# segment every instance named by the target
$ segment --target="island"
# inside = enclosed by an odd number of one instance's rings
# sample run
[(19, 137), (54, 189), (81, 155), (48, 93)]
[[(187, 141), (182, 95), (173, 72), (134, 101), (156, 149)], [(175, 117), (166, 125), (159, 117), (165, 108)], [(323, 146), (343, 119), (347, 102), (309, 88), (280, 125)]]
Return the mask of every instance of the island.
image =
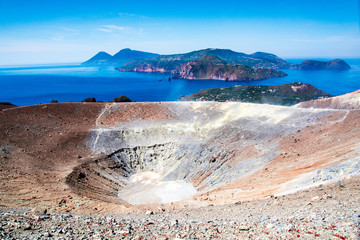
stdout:
[(138, 59), (129, 62), (123, 66), (116, 68), (120, 71), (131, 72), (157, 72), (176, 73), (183, 64), (193, 61), (205, 56), (211, 56), (213, 55), (230, 64), (244, 65), (249, 67), (279, 69), (289, 69), (294, 65), (286, 61), (273, 54), (261, 52), (257, 52), (252, 54), (248, 54), (237, 52), (227, 49), (207, 48), (209, 49), (204, 49), (182, 54), (165, 55), (161, 55), (154, 58), (146, 59)]
[(269, 104), (290, 106), (305, 101), (331, 97), (334, 96), (318, 89), (310, 84), (306, 84), (299, 82), (296, 83), (286, 84), (275, 86), (266, 86), (262, 85), (254, 86), (239, 86), (222, 88), (208, 89), (201, 90), (200, 92), (187, 96), (181, 98), (182, 101), (213, 101), (224, 102), (228, 101), (243, 102)]
[(82, 65), (87, 66), (107, 65), (114, 66), (117, 70), (127, 72), (152, 72), (177, 74), (180, 70), (183, 64), (194, 61), (206, 56), (215, 56), (229, 64), (238, 65), (242, 65), (254, 68), (285, 69), (314, 70), (346, 70), (350, 69), (349, 64), (340, 59), (336, 59), (328, 61), (306, 60), (298, 64), (291, 63), (279, 57), (274, 54), (262, 52), (256, 52), (251, 54), (247, 54), (227, 49), (208, 48), (181, 54), (160, 55), (155, 53), (133, 50), (125, 47), (113, 56), (103, 51), (98, 52), (97, 54), (88, 60), (82, 63)]
[(349, 70), (350, 68), (350, 66), (344, 61), (340, 59), (333, 59), (335, 60), (327, 61), (307, 60), (301, 63), (294, 66), (295, 69), (308, 70)]
[(242, 65), (238, 65), (230, 64), (222, 60), (218, 57), (214, 55), (204, 56), (197, 60), (188, 62), (181, 65), (179, 69), (172, 78), (177, 79), (209, 79), (231, 81), (246, 81), (263, 80), (276, 77), (283, 77), (288, 75), (281, 71), (268, 68), (253, 68), (248, 66)]

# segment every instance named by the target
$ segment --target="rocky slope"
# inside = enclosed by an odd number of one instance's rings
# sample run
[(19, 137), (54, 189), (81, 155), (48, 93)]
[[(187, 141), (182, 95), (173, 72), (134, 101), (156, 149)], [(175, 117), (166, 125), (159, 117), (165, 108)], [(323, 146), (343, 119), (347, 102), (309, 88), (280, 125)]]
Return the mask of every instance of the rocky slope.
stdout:
[(207, 89), (201, 90), (200, 92), (187, 96), (182, 97), (182, 100), (189, 101), (217, 101), (221, 102), (232, 101), (256, 103), (263, 103), (290, 106), (301, 102), (323, 98), (333, 97), (332, 95), (318, 89), (310, 84), (296, 83), (286, 84), (276, 86), (267, 86), (263, 85), (253, 86), (239, 86), (223, 88)]
[(247, 66), (241, 65), (237, 65), (229, 64), (214, 55), (204, 56), (197, 60), (186, 63), (180, 66), (179, 70), (177, 72), (173, 77), (175, 79), (210, 79), (232, 81), (246, 81), (263, 80), (275, 77), (283, 77), (288, 75), (284, 72), (272, 69), (262, 68), (252, 68)]
[[(287, 238), (300, 237), (304, 239), (320, 236), (327, 239), (331, 237), (355, 239), (358, 225), (359, 193), (360, 153), (359, 143), (360, 125), (360, 109), (341, 109), (342, 97), (337, 97), (338, 109), (326, 109), (276, 106), (267, 104), (202, 102), (134, 103), (59, 103), (13, 108), (0, 111), (0, 202), (3, 207), (32, 208), (34, 213), (24, 212), (19, 217), (17, 209), (2, 208), (0, 233), (3, 238), (20, 238), (33, 233), (38, 237), (58, 234), (66, 238), (78, 233), (89, 234), (89, 238), (98, 236), (132, 238), (144, 236), (148, 238), (183, 237), (209, 237), (215, 234), (219, 237), (251, 238), (271, 236)], [(148, 200), (148, 189), (161, 186), (165, 189), (153, 191), (158, 203), (135, 205), (121, 197), (125, 190), (138, 199)], [(164, 197), (183, 193), (188, 189), (172, 183), (181, 181), (191, 184), (197, 192), (189, 198), (170, 203), (163, 202)], [(77, 213), (96, 213), (119, 214), (119, 218), (99, 215), (72, 215)], [(353, 95), (351, 101), (355, 102), (359, 95)], [(71, 212), (61, 214), (55, 212)]]
[[(161, 175), (161, 185), (180, 180), (191, 183), (199, 193), (189, 203), (197, 205), (231, 202), (247, 199), (255, 199), (296, 189), (290, 186), (306, 186), (312, 183), (338, 177), (336, 172), (332, 173), (332, 167), (349, 173), (357, 173), (358, 149), (358, 110), (350, 110), (312, 109), (241, 103), (189, 102), (171, 103), (74, 103), (52, 104), (24, 107), (3, 110), (0, 115), (1, 126), (1, 169), (2, 173), (1, 200), (3, 205), (45, 203), (55, 209), (65, 209), (70, 208), (74, 211), (83, 211), (91, 201), (101, 201), (113, 204), (127, 204), (117, 195), (127, 186), (132, 185), (129, 179), (132, 175), (146, 171), (154, 172)], [(45, 199), (66, 199), (67, 203), (74, 202), (66, 197), (70, 195), (82, 204), (60, 204)], [(17, 192), (23, 191), (24, 195), (16, 196)]]
[(175, 72), (181, 65), (190, 61), (196, 60), (204, 56), (209, 56), (214, 55), (218, 57), (222, 60), (228, 63), (232, 64), (245, 65), (251, 67), (276, 68), (288, 68), (293, 65), (273, 54), (259, 52), (252, 54), (248, 55), (243, 53), (236, 52), (228, 49), (204, 49), (200, 50), (182, 54), (166, 55), (161, 55), (155, 58), (143, 60), (135, 60), (117, 69), (121, 71), (148, 72)]
[(354, 176), (352, 180), (348, 179), (328, 185), (321, 186), (293, 194), (252, 201), (244, 201), (225, 205), (194, 208), (173, 209), (169, 206), (149, 207), (130, 214), (83, 214), (48, 212), (44, 214), (44, 209), (26, 209), (0, 208), (0, 238), (5, 239), (36, 239), (50, 237), (54, 239), (62, 238), (89, 239), (120, 239), (205, 239), (215, 238), (224, 239), (358, 239), (360, 232), (360, 195), (356, 194), (360, 185), (360, 178)]
[(7, 102), (0, 102), (0, 110), (3, 110), (4, 109), (17, 107), (17, 106), (11, 103)]
[(106, 65), (121, 66), (125, 64), (130, 61), (137, 59), (144, 59), (153, 58), (159, 55), (157, 54), (151, 53), (134, 50), (128, 49), (130, 48), (126, 48), (121, 50), (113, 56), (105, 52), (100, 52), (88, 60), (82, 63), (82, 65)]
[(326, 61), (306, 60), (299, 64), (293, 66), (293, 68), (297, 69), (306, 70), (349, 70), (350, 68), (350, 66), (344, 61), (340, 59), (334, 59), (336, 60)]
[(299, 107), (306, 108), (318, 108), (345, 109), (360, 109), (360, 90), (358, 90), (347, 94), (335, 97), (316, 100), (299, 103), (297, 106)]

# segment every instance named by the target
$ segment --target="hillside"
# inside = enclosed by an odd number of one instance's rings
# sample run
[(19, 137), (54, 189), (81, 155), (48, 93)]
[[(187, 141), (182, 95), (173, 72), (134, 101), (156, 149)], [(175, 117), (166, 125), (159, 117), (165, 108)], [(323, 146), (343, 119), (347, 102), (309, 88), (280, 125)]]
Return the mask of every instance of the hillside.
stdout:
[(233, 101), (239, 102), (260, 103), (264, 103), (278, 105), (285, 105), (287, 106), (297, 104), (297, 103), (322, 98), (332, 97), (332, 95), (318, 89), (310, 84), (296, 83), (286, 84), (276, 86), (266, 86), (262, 85), (256, 86), (239, 86), (223, 88), (208, 89), (202, 90), (199, 92), (188, 96), (184, 96), (181, 100), (200, 101), (216, 101), (220, 102)]
[(143, 60), (135, 60), (126, 64), (127, 65), (117, 68), (117, 69), (121, 71), (146, 72), (175, 72), (181, 65), (190, 61), (196, 60), (204, 56), (214, 55), (226, 62), (232, 64), (245, 65), (251, 67), (276, 68), (290, 68), (292, 64), (280, 58), (275, 55), (267, 53), (260, 53), (260, 52), (248, 55), (248, 54), (233, 51), (229, 49), (224, 49), (208, 48), (210, 49), (205, 49), (182, 54), (165, 55), (161, 55), (157, 57), (149, 59)]
[(134, 50), (128, 49), (130, 48), (126, 48), (124, 49), (123, 49), (118, 52), (113, 56), (105, 52), (100, 52), (88, 60), (82, 63), (82, 65), (108, 65), (121, 66), (125, 64), (130, 61), (137, 59), (144, 59), (153, 58), (157, 56), (158, 56), (158, 54), (140, 51)]
[(211, 79), (231, 81), (244, 81), (263, 80), (275, 77), (280, 77), (287, 76), (287, 74), (283, 72), (277, 70), (264, 68), (254, 68), (243, 65), (237, 65), (229, 64), (222, 60), (218, 57), (214, 55), (204, 56), (197, 60), (182, 64), (173, 78), (184, 79)]

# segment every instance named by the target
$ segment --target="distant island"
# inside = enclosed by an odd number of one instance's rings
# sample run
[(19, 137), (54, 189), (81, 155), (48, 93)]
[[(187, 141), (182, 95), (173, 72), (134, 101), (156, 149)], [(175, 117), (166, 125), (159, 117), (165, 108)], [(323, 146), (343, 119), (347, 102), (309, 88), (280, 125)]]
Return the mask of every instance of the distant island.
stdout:
[(256, 86), (240, 86), (221, 88), (209, 89), (201, 90), (200, 92), (187, 96), (181, 98), (182, 101), (215, 101), (222, 102), (231, 101), (269, 104), (290, 106), (301, 102), (323, 98), (331, 97), (334, 96), (316, 88), (310, 84), (305, 84), (298, 82), (299, 83), (286, 84), (275, 86), (266, 86), (262, 85)]
[(293, 64), (271, 53), (259, 52), (251, 54), (247, 54), (226, 49), (209, 48), (182, 54), (162, 55), (125, 48), (121, 50), (113, 56), (105, 52), (100, 52), (90, 59), (82, 63), (82, 65), (110, 65), (116, 67), (117, 70), (127, 72), (151, 72), (168, 73), (173, 74), (173, 79), (209, 79), (231, 81), (244, 81), (263, 80), (276, 77), (283, 77), (288, 75), (278, 69), (320, 70), (334, 70), (341, 71), (350, 69), (350, 66), (344, 61), (340, 59), (328, 61), (306, 60), (299, 64)]
[(209, 56), (204, 56), (197, 60), (188, 62), (181, 65), (179, 69), (172, 78), (177, 79), (211, 79), (231, 81), (244, 81), (263, 80), (275, 77), (283, 77), (288, 75), (281, 71), (268, 68), (254, 68), (243, 65), (238, 65), (230, 64), (222, 60), (218, 57), (214, 55)]
[[(175, 75), (175, 78), (186, 78), (184, 74), (184, 64), (191, 65), (190, 63), (198, 60), (206, 56), (215, 56), (228, 64), (246, 66), (252, 68), (275, 69), (289, 69), (312, 70), (347, 70), (351, 68), (344, 60), (337, 59), (326, 62), (311, 60), (307, 60), (299, 64), (293, 64), (271, 53), (259, 52), (248, 54), (233, 51), (229, 49), (225, 49), (207, 48), (209, 49), (204, 49), (182, 54), (164, 55), (159, 55), (155, 57), (151, 58), (136, 59), (129, 62), (122, 66), (116, 68), (117, 70), (127, 72), (149, 72), (170, 73)], [(207, 79), (226, 79), (226, 77), (220, 78), (216, 76), (212, 78)], [(231, 75), (231, 71), (224, 74), (227, 75)], [(212, 70), (212, 66), (211, 69), (206, 70), (207, 72)], [(270, 76), (262, 79), (266, 79), (273, 76)], [(198, 78), (207, 78), (206, 76)], [(190, 76), (190, 79), (195, 79)], [(232, 67), (229, 71), (233, 70)]]
[(144, 59), (153, 58), (159, 55), (159, 54), (152, 53), (134, 50), (128, 49), (130, 48), (126, 48), (121, 50), (113, 56), (107, 53), (102, 51), (98, 53), (94, 56), (88, 60), (82, 63), (82, 65), (106, 65), (121, 66), (127, 63), (136, 59)]
[(294, 65), (280, 58), (273, 54), (260, 52), (254, 53), (249, 55), (244, 53), (236, 52), (229, 49), (224, 49), (208, 48), (210, 49), (205, 49), (182, 54), (164, 55), (160, 55), (154, 58), (146, 59), (142, 59), (134, 60), (121, 67), (116, 68), (121, 71), (138, 72), (160, 72), (175, 73), (179, 70), (180, 66), (188, 62), (193, 61), (205, 56), (209, 56), (213, 55), (230, 64), (243, 65), (250, 67), (256, 67), (276, 69), (287, 69)]
[(306, 60), (301, 63), (294, 66), (293, 68), (304, 70), (349, 70), (350, 68), (350, 66), (344, 61), (340, 59), (334, 59), (336, 60), (326, 61)]

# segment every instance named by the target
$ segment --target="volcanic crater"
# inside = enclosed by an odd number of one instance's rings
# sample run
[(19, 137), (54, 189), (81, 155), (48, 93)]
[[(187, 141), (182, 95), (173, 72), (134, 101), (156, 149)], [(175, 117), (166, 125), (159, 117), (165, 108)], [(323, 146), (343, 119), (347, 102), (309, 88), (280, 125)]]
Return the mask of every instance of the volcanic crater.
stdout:
[[(359, 102), (359, 93), (355, 92), (345, 97), (334, 98), (331, 103), (315, 101), (292, 107), (245, 103), (189, 102), (145, 103), (71, 103), (49, 104), (7, 109), (0, 112), (1, 132), (0, 149), (1, 169), (1, 201), (3, 206), (41, 206), (58, 211), (83, 212), (118, 212), (142, 208), (149, 205), (168, 204), (174, 207), (190, 206), (195, 207), (244, 201), (285, 194), (359, 173), (360, 166), (359, 123), (360, 112), (356, 106)], [(341, 105), (343, 99), (347, 99), (347, 107)]]

